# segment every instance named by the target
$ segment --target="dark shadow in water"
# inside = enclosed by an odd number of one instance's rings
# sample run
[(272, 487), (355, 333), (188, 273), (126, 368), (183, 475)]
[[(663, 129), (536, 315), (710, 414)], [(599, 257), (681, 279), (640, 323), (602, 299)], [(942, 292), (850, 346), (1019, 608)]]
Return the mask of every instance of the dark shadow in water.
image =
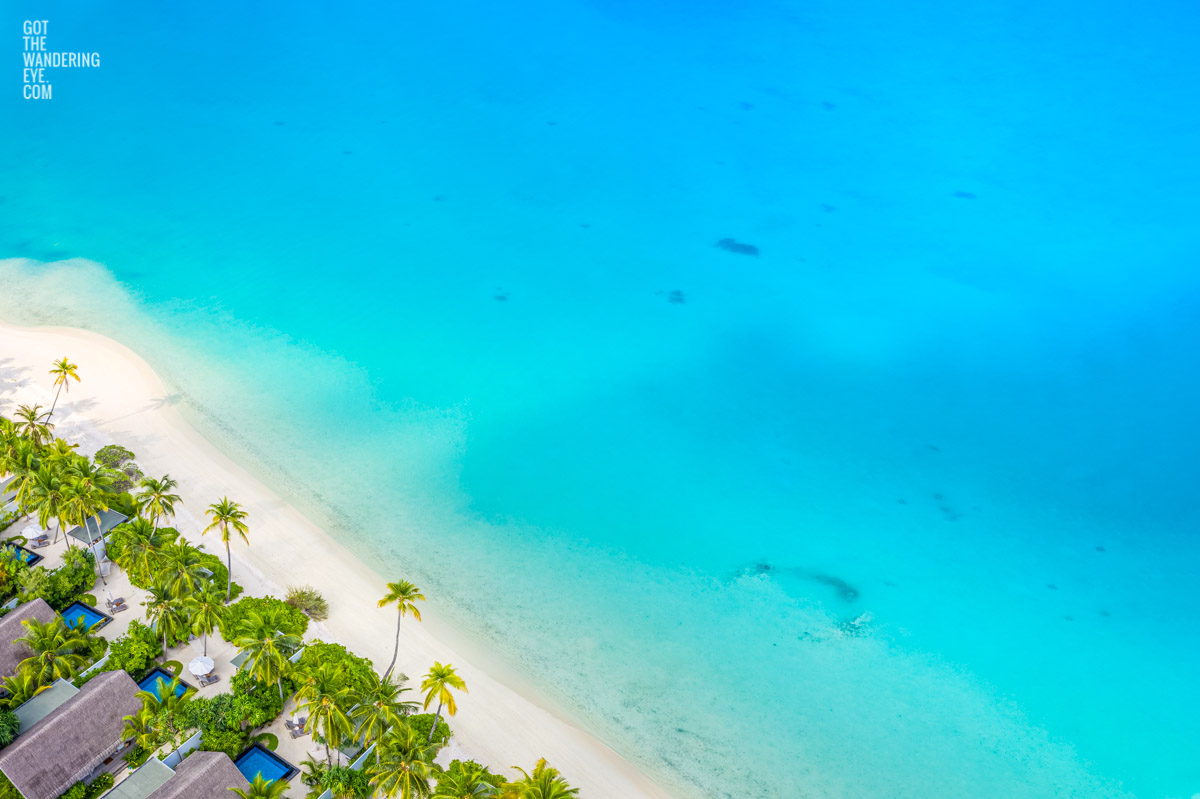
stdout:
[(860, 591), (839, 577), (798, 567), (778, 566), (766, 561), (757, 561), (742, 573), (766, 574), (772, 576), (789, 577), (810, 582), (829, 587), (834, 589), (839, 599), (848, 603), (857, 601), (860, 597)]

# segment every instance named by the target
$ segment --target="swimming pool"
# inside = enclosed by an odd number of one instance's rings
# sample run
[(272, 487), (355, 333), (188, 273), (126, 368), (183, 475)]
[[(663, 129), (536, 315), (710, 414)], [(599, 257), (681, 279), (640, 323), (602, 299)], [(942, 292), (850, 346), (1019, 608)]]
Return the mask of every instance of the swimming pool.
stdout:
[(19, 555), (27, 565), (32, 566), (42, 560), (43, 556), (16, 544), (5, 544), (0, 550), (6, 553), (13, 552)]
[[(143, 678), (138, 684), (140, 689), (152, 693), (156, 698), (161, 700), (158, 687), (158, 680), (161, 679), (165, 681), (169, 684), (176, 678), (162, 667), (156, 667)], [(181, 680), (179, 684), (175, 689), (175, 696), (182, 696), (191, 686)]]
[(102, 627), (113, 619), (81, 601), (76, 601), (62, 611), (60, 615), (69, 626), (74, 627), (81, 623), (89, 630), (94, 630)]
[(271, 782), (278, 780), (288, 780), (297, 773), (298, 769), (260, 744), (254, 744), (235, 759), (235, 765), (248, 781), (253, 782), (256, 775), (261, 774), (266, 781)]

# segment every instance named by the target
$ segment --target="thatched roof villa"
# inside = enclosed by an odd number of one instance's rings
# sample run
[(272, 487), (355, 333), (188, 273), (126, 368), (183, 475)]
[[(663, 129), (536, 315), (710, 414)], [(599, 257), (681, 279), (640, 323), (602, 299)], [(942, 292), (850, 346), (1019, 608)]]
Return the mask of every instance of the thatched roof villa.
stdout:
[(0, 770), (25, 799), (56, 799), (78, 780), (89, 778), (100, 767), (114, 762), (122, 748), (123, 716), (135, 714), (141, 706), (137, 685), (124, 670), (104, 673), (88, 682), (78, 693), (14, 740), (9, 746), (0, 751)]
[(18, 606), (0, 619), (0, 678), (15, 674), (19, 663), (33, 654), (25, 645), (14, 643), (15, 639), (25, 636), (29, 630), (21, 623), (28, 619), (33, 619), (41, 623), (47, 623), (57, 618), (56, 612), (41, 598), (36, 598)]

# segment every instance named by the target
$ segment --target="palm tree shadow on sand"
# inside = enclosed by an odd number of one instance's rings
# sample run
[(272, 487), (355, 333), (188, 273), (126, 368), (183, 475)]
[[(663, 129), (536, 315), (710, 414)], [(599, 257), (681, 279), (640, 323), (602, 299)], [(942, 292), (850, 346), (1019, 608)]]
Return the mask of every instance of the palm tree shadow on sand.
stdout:
[(179, 404), (184, 399), (184, 395), (180, 393), (174, 393), (154, 398), (143, 407), (137, 410), (125, 415), (106, 420), (105, 424), (129, 418), (150, 411), (159, 410)]

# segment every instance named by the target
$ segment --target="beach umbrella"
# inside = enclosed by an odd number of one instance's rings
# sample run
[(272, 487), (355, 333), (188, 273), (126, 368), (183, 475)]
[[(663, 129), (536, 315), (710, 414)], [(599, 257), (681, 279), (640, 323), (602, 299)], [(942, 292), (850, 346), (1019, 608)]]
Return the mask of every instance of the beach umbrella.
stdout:
[(189, 671), (196, 676), (203, 676), (208, 674), (214, 669), (214, 662), (212, 658), (204, 656), (200, 656), (193, 659), (189, 665)]

